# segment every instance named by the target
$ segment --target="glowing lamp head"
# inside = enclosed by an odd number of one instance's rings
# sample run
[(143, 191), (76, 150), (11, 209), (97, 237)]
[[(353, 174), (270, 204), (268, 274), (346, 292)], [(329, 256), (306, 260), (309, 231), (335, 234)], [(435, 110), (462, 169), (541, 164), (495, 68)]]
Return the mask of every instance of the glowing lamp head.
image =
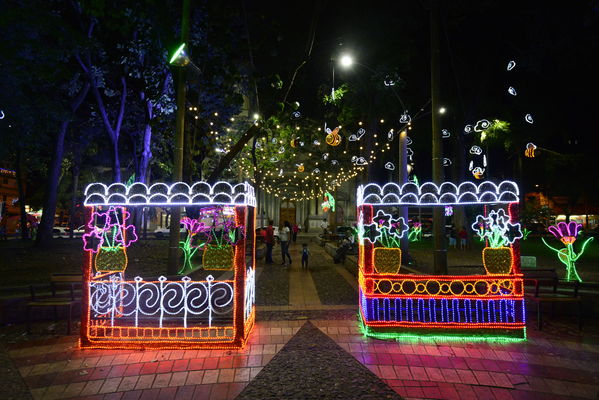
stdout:
[(171, 58), (169, 62), (172, 65), (183, 67), (188, 65), (190, 63), (190, 59), (188, 55), (185, 50), (186, 44), (184, 43), (179, 46), (179, 47), (175, 52)]
[(352, 66), (354, 62), (353, 58), (349, 55), (345, 54), (347, 55), (343, 55), (340, 59), (340, 65), (345, 68), (348, 68)]
[(440, 107), (439, 110), (439, 114), (443, 115), (444, 114), (445, 114), (447, 110), (446, 109), (445, 107)]

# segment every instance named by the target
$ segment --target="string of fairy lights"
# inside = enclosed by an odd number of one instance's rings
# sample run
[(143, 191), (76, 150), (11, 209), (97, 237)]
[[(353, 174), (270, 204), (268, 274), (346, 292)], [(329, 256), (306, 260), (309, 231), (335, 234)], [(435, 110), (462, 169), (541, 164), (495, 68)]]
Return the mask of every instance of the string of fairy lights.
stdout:
[[(355, 134), (349, 128), (340, 126), (331, 131), (325, 124), (325, 128), (308, 129), (300, 126), (282, 126), (278, 124), (271, 128), (274, 132), (285, 129), (288, 135), (292, 131), (290, 144), (287, 138), (271, 136), (270, 141), (266, 135), (258, 138), (255, 147), (255, 157), (266, 165), (258, 168), (251, 162), (252, 140), (245, 144), (241, 152), (233, 161), (227, 172), (238, 173), (240, 178), (248, 179), (258, 188), (269, 194), (284, 200), (301, 201), (322, 197), (327, 191), (333, 191), (345, 182), (358, 176), (368, 166), (392, 150), (391, 144), (399, 133), (413, 129), (413, 119), (423, 112), (429, 101), (411, 118), (405, 110), (399, 121), (402, 127), (398, 129), (389, 129), (384, 118), (380, 118), (376, 133), (371, 133), (362, 128), (364, 122), (358, 122), (354, 128)], [(222, 156), (231, 151), (236, 142), (231, 132), (239, 131), (232, 127), (217, 127), (221, 119), (218, 112), (213, 112), (214, 120), (208, 119), (209, 136), (214, 140), (214, 152)], [(369, 153), (365, 153), (366, 144), (359, 141), (365, 136), (371, 136)], [(194, 119), (199, 120), (198, 108), (191, 105), (188, 109), (193, 115)], [(257, 125), (264, 124), (256, 113), (250, 120)], [(329, 143), (328, 138), (332, 134), (337, 135), (338, 140)], [(389, 162), (385, 165), (385, 169), (394, 170), (393, 163)], [(315, 138), (310, 134), (302, 139), (307, 130), (316, 133)], [(238, 122), (247, 122), (248, 117), (242, 117)], [(262, 176), (258, 182), (255, 178), (257, 172)], [(344, 147), (337, 147), (342, 141), (347, 142)], [(231, 117), (227, 119), (232, 123), (236, 121), (235, 117)], [(280, 161), (278, 156), (284, 156)]]

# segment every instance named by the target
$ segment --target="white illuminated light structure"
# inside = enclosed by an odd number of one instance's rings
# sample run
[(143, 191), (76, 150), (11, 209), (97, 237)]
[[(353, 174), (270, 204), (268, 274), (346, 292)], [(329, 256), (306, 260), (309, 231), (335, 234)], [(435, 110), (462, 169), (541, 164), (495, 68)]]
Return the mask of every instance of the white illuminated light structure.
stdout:
[(487, 119), (482, 119), (477, 122), (474, 128), (474, 131), (479, 132), (481, 132), (490, 127), (490, 121), (486, 120)]
[(349, 136), (348, 140), (351, 141), (356, 141), (360, 140), (363, 135), (364, 137), (365, 132), (366, 132), (364, 128), (359, 128), (356, 134), (353, 134)]
[(442, 163), (443, 166), (448, 167), (446, 166), (451, 166), (452, 162), (451, 159), (447, 158), (443, 158)]
[(354, 64), (353, 63), (353, 58), (349, 55), (343, 55), (340, 59), (340, 63), (343, 67), (347, 68)]
[(395, 170), (395, 165), (391, 162), (387, 162), (384, 167), (388, 170)]
[[(368, 240), (369, 242), (374, 243), (381, 240), (383, 235), (383, 229), (387, 229), (387, 235), (392, 236), (400, 240), (409, 229), (403, 217), (401, 217), (394, 219), (392, 215), (384, 212), (384, 211), (379, 209), (376, 214), (373, 218), (373, 223), (371, 224), (361, 225), (364, 226), (373, 226), (377, 233), (377, 234), (374, 238), (364, 235), (364, 240)], [(395, 230), (400, 232), (398, 233), (400, 234), (391, 232), (392, 226), (396, 226)], [(386, 221), (381, 224), (379, 222), (381, 221)]]
[(468, 124), (464, 127), (464, 133), (470, 133), (474, 130), (473, 129), (472, 125)]
[(368, 163), (364, 157), (362, 157), (352, 156), (351, 160), (355, 165), (360, 166), (364, 166), (368, 164)]
[(394, 131), (393, 129), (390, 129), (387, 135), (389, 141), (392, 141), (394, 137), (395, 132)]
[(411, 118), (407, 111), (406, 109), (400, 118), (400, 123), (408, 124), (411, 123)]
[(525, 117), (526, 122), (531, 123), (529, 124), (533, 124), (534, 121), (532, 115), (530, 114), (526, 114)]
[(102, 183), (93, 183), (88, 185), (85, 190), (84, 206), (102, 206), (117, 205), (140, 206), (185, 206), (215, 204), (224, 204), (256, 206), (254, 188), (247, 182), (231, 185), (230, 183), (221, 181), (211, 185), (205, 182), (198, 182), (190, 186), (186, 183), (179, 182), (168, 185), (164, 183), (155, 183), (148, 187), (145, 183), (136, 182), (129, 186), (121, 183), (114, 183), (109, 186)]
[(124, 317), (133, 317), (133, 327), (139, 327), (139, 320), (148, 317), (156, 317), (158, 321), (158, 327), (162, 329), (164, 319), (173, 316), (181, 317), (183, 328), (188, 328), (188, 318), (200, 316), (206, 317), (209, 327), (213, 327), (213, 317), (217, 315), (231, 314), (234, 296), (233, 281), (215, 281), (212, 275), (208, 275), (205, 281), (193, 281), (185, 275), (180, 281), (168, 281), (166, 277), (162, 276), (158, 278), (158, 282), (145, 281), (140, 277), (135, 277), (133, 281), (126, 281), (117, 276), (111, 276), (109, 280), (93, 280), (89, 283), (90, 287), (90, 309), (92, 316), (98, 318), (103, 316), (109, 318), (111, 328)]
[(511, 85), (508, 89), (508, 93), (514, 96), (518, 95), (517, 94), (516, 89), (513, 87)]
[(426, 182), (419, 185), (413, 182), (409, 182), (402, 185), (395, 183), (388, 183), (382, 186), (375, 184), (359, 185), (357, 193), (357, 205), (386, 205), (434, 206), (480, 204), (506, 204), (518, 202), (519, 190), (517, 184), (511, 181), (504, 181), (498, 184), (488, 181), (483, 181), (478, 184), (471, 182), (464, 182), (457, 186), (451, 182), (445, 182), (439, 185), (432, 182)]
[(5, 114), (3, 110), (0, 110), (0, 120), (5, 118)]
[(470, 148), (469, 153), (473, 155), (479, 155), (483, 153), (482, 148), (476, 145), (474, 145)]
[(447, 129), (442, 129), (442, 138), (448, 138), (452, 135), (451, 134)]
[[(180, 346), (192, 346), (200, 348), (239, 348), (243, 346), (252, 327), (255, 308), (255, 266), (245, 257), (236, 257), (239, 251), (245, 252), (245, 245), (254, 245), (252, 236), (246, 238), (233, 249), (233, 278), (219, 280), (210, 275), (203, 280), (193, 280), (186, 276), (170, 280), (164, 276), (146, 280), (138, 276), (132, 279), (125, 279), (125, 271), (96, 273), (92, 270), (94, 263), (92, 253), (88, 251), (84, 275), (86, 288), (83, 292), (84, 302), (89, 307), (82, 315), (81, 346), (106, 348), (141, 347), (173, 348)], [(110, 184), (94, 183), (86, 187), (84, 204), (93, 212), (94, 208), (108, 206), (137, 207), (203, 206), (202, 211), (213, 213), (216, 207), (222, 206), (222, 215), (234, 214), (236, 224), (248, 231), (254, 231), (254, 213), (252, 209), (256, 204), (254, 188), (246, 182), (235, 184), (220, 181), (213, 184), (198, 182), (191, 185), (180, 181), (172, 184), (156, 183), (149, 185), (137, 182), (128, 186), (121, 183)], [(93, 218), (88, 226), (92, 229), (95, 223)], [(241, 317), (236, 319), (237, 312)]]
[(512, 60), (511, 62), (510, 60), (507, 66), (507, 71), (511, 71), (516, 65), (516, 62)]

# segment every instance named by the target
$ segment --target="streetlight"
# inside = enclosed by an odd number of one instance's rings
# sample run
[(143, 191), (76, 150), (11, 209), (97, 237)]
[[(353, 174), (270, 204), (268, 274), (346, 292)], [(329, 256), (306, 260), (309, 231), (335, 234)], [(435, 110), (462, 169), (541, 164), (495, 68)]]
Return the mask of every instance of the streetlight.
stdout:
[(340, 58), (340, 65), (345, 68), (349, 68), (354, 62), (353, 58), (350, 55), (346, 54)]
[(443, 115), (444, 114), (446, 113), (446, 108), (442, 106), (442, 107), (439, 108), (439, 114)]

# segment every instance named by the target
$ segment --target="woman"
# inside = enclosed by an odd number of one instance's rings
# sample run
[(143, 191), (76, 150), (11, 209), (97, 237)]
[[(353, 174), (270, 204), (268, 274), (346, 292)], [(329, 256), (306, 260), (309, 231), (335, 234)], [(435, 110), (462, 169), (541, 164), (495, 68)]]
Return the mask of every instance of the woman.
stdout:
[(282, 257), (282, 261), (281, 265), (286, 265), (286, 260), (285, 256), (287, 256), (289, 260), (289, 266), (291, 263), (291, 258), (288, 251), (289, 247), (289, 241), (291, 230), (291, 226), (289, 222), (285, 220), (284, 227), (280, 230), (279, 235), (280, 242), (281, 246)]

